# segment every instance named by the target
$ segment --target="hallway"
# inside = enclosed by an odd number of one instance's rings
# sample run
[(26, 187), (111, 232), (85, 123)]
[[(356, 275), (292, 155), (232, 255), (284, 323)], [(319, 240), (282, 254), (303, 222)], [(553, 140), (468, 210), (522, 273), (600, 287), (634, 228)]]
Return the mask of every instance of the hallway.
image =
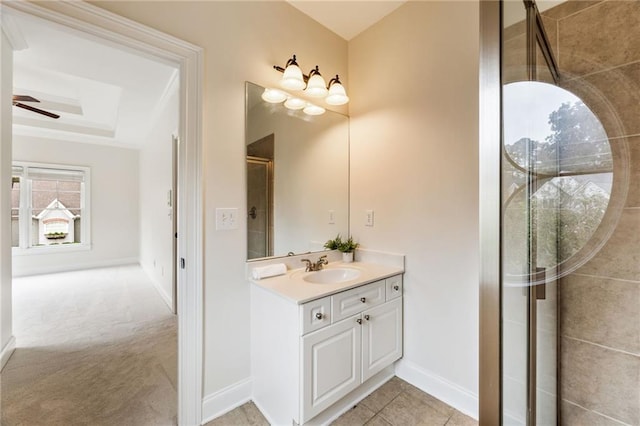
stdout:
[(177, 317), (172, 314), (140, 267), (136, 265), (18, 278), (13, 281), (13, 316), (17, 347), (1, 375), (1, 406), (3, 426), (32, 425), (172, 425), (176, 423), (177, 403)]

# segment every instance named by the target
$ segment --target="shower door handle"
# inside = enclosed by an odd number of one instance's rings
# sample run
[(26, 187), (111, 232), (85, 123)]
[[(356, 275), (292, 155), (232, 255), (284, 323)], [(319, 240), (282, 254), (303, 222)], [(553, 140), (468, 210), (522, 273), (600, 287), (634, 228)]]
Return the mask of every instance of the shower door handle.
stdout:
[(538, 282), (541, 284), (536, 284), (535, 292), (535, 296), (536, 300), (546, 300), (546, 268), (536, 268), (536, 274), (534, 282)]

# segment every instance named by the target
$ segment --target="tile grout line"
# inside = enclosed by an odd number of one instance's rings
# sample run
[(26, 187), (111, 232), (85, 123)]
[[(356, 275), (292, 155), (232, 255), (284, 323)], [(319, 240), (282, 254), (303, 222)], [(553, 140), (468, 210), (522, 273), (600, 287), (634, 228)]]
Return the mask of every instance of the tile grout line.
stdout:
[(576, 402), (563, 398), (562, 401), (578, 407), (586, 411), (595, 413), (596, 414), (616, 422), (617, 423), (618, 423), (622, 426), (622, 425), (627, 426), (632, 426), (617, 419), (595, 410), (590, 409), (581, 405)]
[[(618, 281), (627, 283), (638, 284), (640, 283), (640, 281), (636, 280), (632, 280), (607, 276), (603, 276), (583, 273), (578, 272), (574, 272), (570, 274), (573, 275), (592, 278), (603, 279), (614, 281)], [(640, 207), (636, 207), (638, 208), (631, 208), (634, 209), (639, 209)]]
[(640, 357), (640, 353), (635, 353), (612, 347), (600, 344), (590, 341), (566, 335), (563, 336), (563, 338), (595, 346), (618, 353), (619, 353), (636, 357)]
[(393, 426), (395, 426), (393, 422), (385, 417), (382, 413), (382, 412), (385, 408), (391, 404), (404, 393), (407, 391), (403, 390), (399, 393), (393, 398), (378, 411), (374, 416), (380, 415), (386, 422)]

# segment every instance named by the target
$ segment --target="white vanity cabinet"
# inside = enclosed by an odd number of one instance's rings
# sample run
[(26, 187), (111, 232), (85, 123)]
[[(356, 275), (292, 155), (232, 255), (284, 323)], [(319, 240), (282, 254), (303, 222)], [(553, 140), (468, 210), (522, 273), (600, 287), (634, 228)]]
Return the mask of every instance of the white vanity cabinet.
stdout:
[(256, 286), (252, 286), (252, 364), (254, 401), (271, 423), (281, 425), (304, 424), (346, 396), (402, 356), (402, 319), (401, 274), (297, 305)]
[(302, 422), (307, 421), (346, 395), (374, 375), (401, 357), (402, 353), (402, 300), (398, 298), (391, 301), (361, 312), (315, 332), (302, 337), (301, 348), (303, 366), (302, 389)]

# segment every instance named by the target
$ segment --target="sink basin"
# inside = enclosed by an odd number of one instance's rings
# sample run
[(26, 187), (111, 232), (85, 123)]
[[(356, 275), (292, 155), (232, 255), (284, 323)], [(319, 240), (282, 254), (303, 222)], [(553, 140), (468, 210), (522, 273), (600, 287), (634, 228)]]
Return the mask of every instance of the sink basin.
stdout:
[(331, 269), (326, 269), (310, 273), (302, 278), (303, 280), (315, 284), (332, 284), (339, 283), (355, 279), (360, 275), (360, 271), (352, 268), (335, 268)]

